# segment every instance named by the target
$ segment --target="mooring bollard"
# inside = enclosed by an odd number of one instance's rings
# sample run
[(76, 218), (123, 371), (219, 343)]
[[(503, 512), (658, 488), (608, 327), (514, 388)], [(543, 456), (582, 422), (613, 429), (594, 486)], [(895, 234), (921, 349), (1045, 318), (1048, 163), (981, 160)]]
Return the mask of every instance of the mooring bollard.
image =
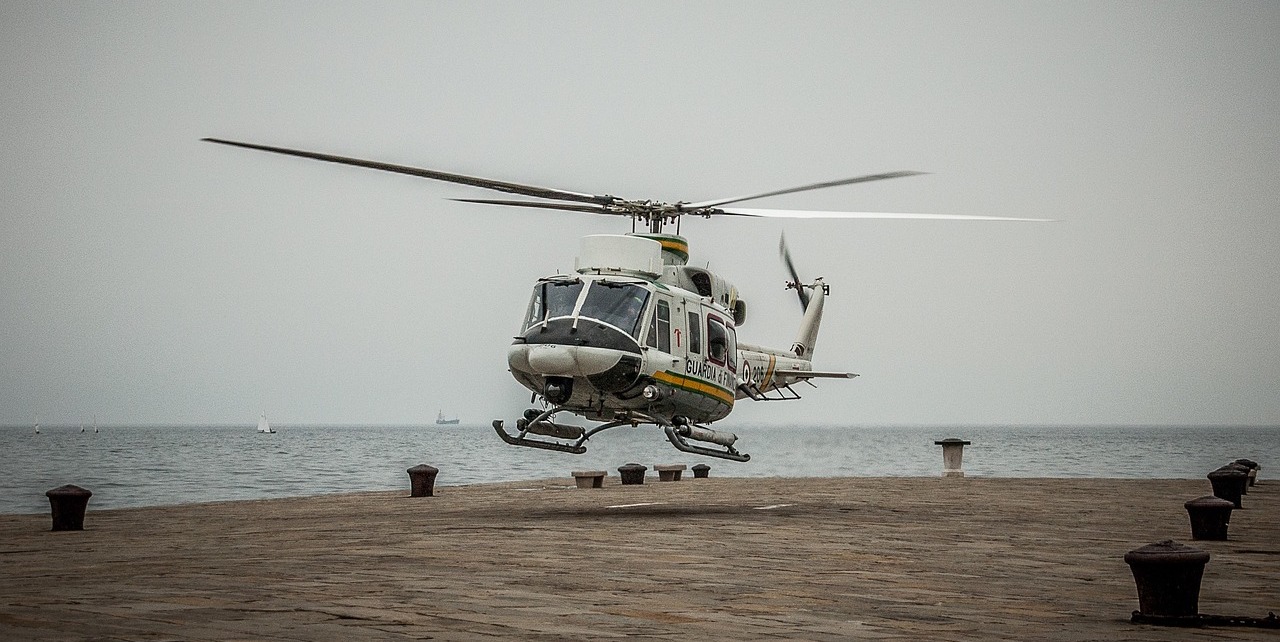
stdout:
[(1234, 505), (1230, 501), (1212, 495), (1201, 497), (1185, 502), (1184, 506), (1189, 516), (1193, 539), (1202, 540), (1227, 540), (1230, 515)]
[(574, 471), (571, 473), (575, 480), (576, 487), (581, 489), (598, 488), (602, 488), (604, 479), (606, 475), (606, 471)]
[(438, 472), (438, 468), (423, 464), (406, 469), (411, 479), (411, 497), (429, 497), (434, 496), (434, 482)]
[(691, 467), (695, 479), (702, 478), (709, 478), (710, 465), (700, 463)]
[(621, 478), (622, 485), (642, 485), (644, 482), (645, 472), (648, 467), (635, 463), (628, 463), (618, 468)]
[(1195, 618), (1198, 613), (1198, 596), (1204, 568), (1211, 556), (1208, 552), (1180, 544), (1169, 539), (1133, 550), (1125, 554), (1124, 560), (1130, 567), (1136, 583), (1139, 602), (1139, 611), (1135, 613), (1135, 620), (1138, 615), (1166, 618)]
[(83, 530), (83, 523), (88, 501), (92, 494), (89, 490), (73, 485), (65, 485), (45, 492), (51, 504), (52, 531)]
[(935, 445), (941, 445), (943, 449), (944, 469), (942, 477), (963, 477), (964, 473), (962, 469), (962, 458), (963, 446), (972, 444), (971, 442), (955, 438), (948, 438), (941, 440), (935, 441)]
[(1248, 466), (1237, 461), (1226, 464), (1221, 468), (1227, 468), (1239, 471), (1245, 475), (1245, 479), (1240, 484), (1242, 496), (1248, 494), (1248, 475), (1251, 469)]
[(1213, 490), (1213, 495), (1232, 502), (1237, 510), (1242, 508), (1241, 500), (1249, 477), (1240, 467), (1229, 465), (1215, 470), (1207, 475)]
[(654, 468), (658, 473), (660, 482), (680, 481), (683, 472), (688, 467), (683, 464), (674, 464), (672, 465), (655, 465)]
[(1257, 462), (1246, 458), (1234, 460), (1233, 463), (1241, 465), (1248, 469), (1248, 482), (1247, 486), (1255, 486), (1257, 474), (1260, 467)]

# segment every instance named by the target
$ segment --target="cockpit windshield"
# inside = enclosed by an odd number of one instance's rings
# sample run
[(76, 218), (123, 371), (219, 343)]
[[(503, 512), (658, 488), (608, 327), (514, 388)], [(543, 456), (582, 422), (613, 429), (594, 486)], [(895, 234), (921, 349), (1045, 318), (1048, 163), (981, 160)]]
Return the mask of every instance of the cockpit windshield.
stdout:
[(632, 283), (619, 283), (603, 281), (593, 281), (580, 311), (580, 316), (595, 319), (617, 327), (637, 338), (643, 313), (649, 296), (648, 290), (643, 286)]
[(570, 316), (584, 285), (582, 281), (575, 279), (559, 281), (542, 281), (535, 286), (523, 329), (527, 329), (544, 321), (552, 318)]

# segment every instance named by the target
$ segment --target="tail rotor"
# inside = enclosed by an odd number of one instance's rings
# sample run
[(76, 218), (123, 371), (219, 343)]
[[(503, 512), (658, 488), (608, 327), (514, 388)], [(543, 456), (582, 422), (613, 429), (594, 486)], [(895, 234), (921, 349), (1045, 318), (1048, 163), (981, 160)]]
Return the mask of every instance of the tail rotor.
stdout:
[(791, 278), (787, 286), (796, 290), (803, 312), (808, 309), (810, 299), (808, 294), (805, 290), (802, 282), (795, 267), (788, 247), (785, 241), (785, 232), (780, 236), (779, 249), (780, 255)]

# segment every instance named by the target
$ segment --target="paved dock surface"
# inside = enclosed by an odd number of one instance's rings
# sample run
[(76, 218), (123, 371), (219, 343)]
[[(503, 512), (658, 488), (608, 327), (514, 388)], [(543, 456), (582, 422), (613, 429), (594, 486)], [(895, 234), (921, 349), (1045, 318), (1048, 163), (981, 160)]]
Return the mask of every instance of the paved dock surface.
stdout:
[(651, 476), (643, 486), (623, 486), (611, 475), (602, 489), (574, 489), (572, 479), (437, 488), (437, 497), (411, 499), (405, 491), (99, 511), (91, 503), (83, 532), (51, 532), (49, 515), (0, 515), (0, 640), (594, 640), (625, 637), (673, 640), (1280, 640), (1278, 630), (1231, 628), (1178, 629), (1130, 624), (1137, 592), (1123, 553), (1154, 541), (1173, 539), (1211, 552), (1200, 595), (1201, 613), (1260, 617), (1280, 608), (1280, 483), (1258, 482), (1232, 517), (1229, 542), (1192, 541), (1183, 502), (1210, 492), (1207, 480), (1009, 479), (950, 478), (706, 479), (659, 483)]

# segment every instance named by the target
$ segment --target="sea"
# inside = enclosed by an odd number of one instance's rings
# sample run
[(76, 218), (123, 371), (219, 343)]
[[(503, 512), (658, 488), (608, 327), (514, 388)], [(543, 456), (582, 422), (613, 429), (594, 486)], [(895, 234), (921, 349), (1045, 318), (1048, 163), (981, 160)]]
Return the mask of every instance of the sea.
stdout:
[(1261, 464), (1260, 478), (1280, 470), (1280, 426), (967, 426), (945, 427), (861, 426), (734, 426), (739, 451), (751, 454), (750, 462), (738, 463), (675, 451), (660, 429), (650, 426), (614, 428), (590, 438), (587, 454), (579, 455), (505, 445), (488, 425), (382, 426), (278, 425), (274, 434), (257, 433), (255, 426), (102, 426), (82, 432), (79, 426), (10, 427), (0, 428), (0, 514), (48, 513), (46, 491), (69, 483), (91, 490), (90, 508), (96, 510), (236, 500), (409, 489), (408, 468), (423, 463), (439, 468), (436, 488), (475, 483), (565, 478), (574, 470), (604, 470), (614, 475), (621, 464), (709, 464), (714, 477), (939, 476), (943, 469), (939, 439), (958, 438), (971, 442), (962, 453), (966, 476), (991, 477), (1200, 478), (1222, 465), (1243, 457)]

